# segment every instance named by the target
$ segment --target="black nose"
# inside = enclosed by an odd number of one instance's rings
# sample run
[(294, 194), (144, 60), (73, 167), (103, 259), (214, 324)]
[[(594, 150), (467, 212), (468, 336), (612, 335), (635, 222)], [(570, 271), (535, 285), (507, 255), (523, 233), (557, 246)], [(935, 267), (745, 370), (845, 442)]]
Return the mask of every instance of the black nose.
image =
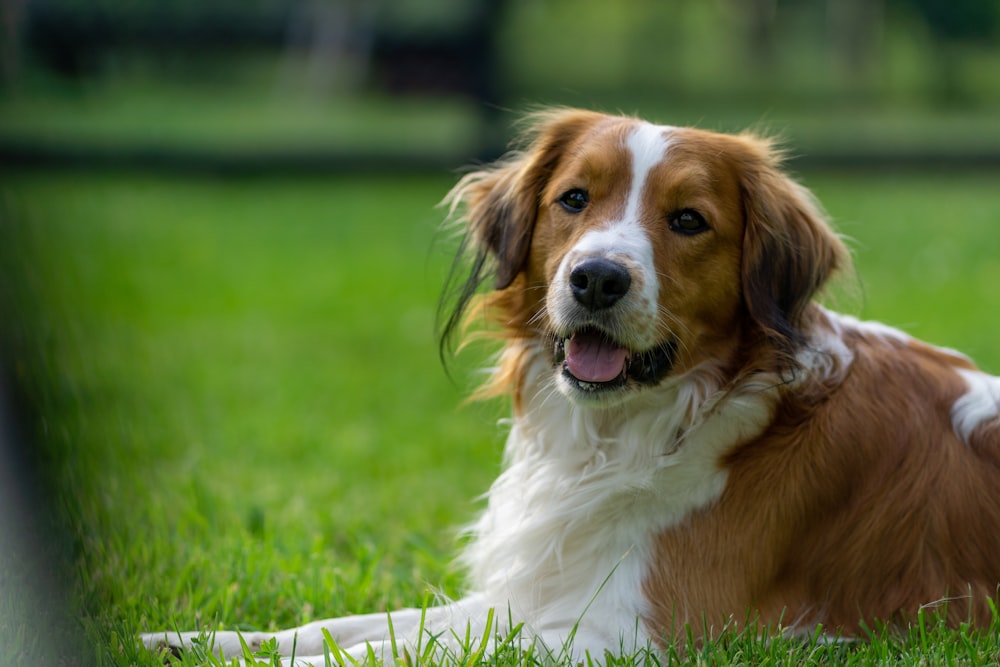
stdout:
[(572, 270), (569, 279), (574, 298), (582, 305), (591, 310), (598, 310), (610, 307), (628, 292), (632, 280), (625, 267), (618, 263), (604, 258), (591, 258), (583, 261)]

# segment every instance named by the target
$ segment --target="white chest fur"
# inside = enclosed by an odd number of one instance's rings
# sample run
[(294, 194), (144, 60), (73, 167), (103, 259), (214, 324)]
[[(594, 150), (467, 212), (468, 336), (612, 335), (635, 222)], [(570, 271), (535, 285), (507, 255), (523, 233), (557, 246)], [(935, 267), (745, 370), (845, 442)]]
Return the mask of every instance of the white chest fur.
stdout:
[[(523, 621), (533, 634), (564, 636), (566, 628), (580, 627), (590, 650), (647, 644), (648, 636), (641, 620), (647, 614), (642, 585), (652, 565), (654, 537), (693, 511), (718, 499), (727, 478), (718, 460), (730, 447), (761, 432), (772, 415), (773, 391), (719, 395), (710, 385), (688, 378), (668, 383), (623, 405), (605, 409), (576, 406), (555, 389), (551, 366), (538, 355), (529, 372), (527, 411), (514, 421), (506, 446), (505, 469), (490, 489), (488, 509), (471, 529), (472, 539), (464, 557), (474, 587), (505, 617), (507, 605), (514, 622)], [(636, 628), (630, 636), (622, 636), (622, 629)]]

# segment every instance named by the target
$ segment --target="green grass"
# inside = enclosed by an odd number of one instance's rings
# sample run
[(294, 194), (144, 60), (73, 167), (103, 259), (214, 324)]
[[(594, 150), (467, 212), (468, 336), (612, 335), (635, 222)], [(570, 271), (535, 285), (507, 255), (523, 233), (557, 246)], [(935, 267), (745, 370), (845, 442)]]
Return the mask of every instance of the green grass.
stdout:
[(330, 152), (424, 156), (464, 155), (478, 139), (479, 120), (470, 104), (461, 101), (434, 99), (388, 99), (381, 95), (324, 97), (309, 94), (294, 83), (285, 84), (276, 76), (248, 84), (227, 80), (132, 76), (85, 79), (72, 85), (44, 83), (35, 76), (19, 90), (0, 96), (0, 139), (21, 144), (84, 150), (159, 150), (240, 154), (270, 153), (294, 153), (307, 154)]
[[(149, 79), (134, 75), (79, 82), (74, 86), (41, 84), (33, 79), (22, 90), (0, 97), (0, 142), (86, 151), (206, 152), (225, 155), (286, 154), (382, 154), (458, 160), (479, 148), (482, 128), (475, 106), (463, 101), (419, 98), (389, 99), (376, 94), (324, 98), (281, 83), (278, 77), (223, 86), (211, 78), (199, 83), (186, 79)], [(706, 104), (699, 98), (664, 101), (660, 95), (593, 95), (561, 88), (527, 97), (555, 104), (594, 106), (638, 114), (667, 123), (733, 131), (754, 127), (778, 129), (804, 157), (879, 154), (910, 156), (930, 152), (951, 155), (996, 153), (1000, 148), (1000, 123), (993, 108), (930, 109), (907, 103), (864, 104), (823, 98), (820, 102), (798, 103), (788, 95), (769, 102), (726, 98), (726, 103)], [(514, 111), (503, 109), (504, 125), (520, 116)], [(510, 105), (518, 110), (525, 105), (519, 97)], [(610, 107), (604, 98), (616, 100)]]
[[(261, 54), (250, 58), (180, 61), (173, 68), (155, 58), (125, 58), (105, 75), (66, 82), (29, 66), (12, 89), (0, 92), (0, 144), (61, 150), (76, 154), (185, 154), (235, 156), (385, 155), (457, 161), (483, 148), (482, 108), (462, 98), (390, 97), (376, 91), (325, 91), (312, 87), (301, 62)], [(1000, 120), (990, 94), (979, 104), (939, 107), (907, 94), (897, 98), (881, 87), (882, 95), (848, 95), (821, 71), (830, 64), (802, 57), (784, 59), (785, 66), (798, 62), (801, 73), (790, 78), (747, 71), (744, 56), (730, 53), (740, 67), (699, 57), (677, 71), (693, 80), (679, 86), (683, 93), (663, 97), (662, 86), (672, 78), (663, 72), (645, 73), (649, 81), (625, 86), (618, 68), (637, 75), (643, 68), (607, 61), (609, 51), (627, 59), (628, 48), (591, 53), (598, 60), (582, 66), (579, 57), (565, 61), (545, 55), (559, 42), (518, 38), (524, 45), (507, 54), (516, 72), (498, 112), (507, 130), (529, 105), (560, 104), (617, 110), (672, 124), (739, 132), (749, 127), (780, 131), (801, 156), (839, 156), (892, 155), (903, 159), (931, 154), (986, 156), (1000, 151)], [(627, 25), (636, 21), (625, 12), (608, 17), (602, 3), (590, 3), (589, 20), (605, 26), (611, 18), (621, 24), (619, 39), (630, 42)], [(971, 68), (986, 78), (1000, 66), (996, 58)], [(923, 53), (902, 59), (926, 77)], [(650, 54), (632, 56), (648, 63)], [(531, 20), (552, 20), (538, 13)], [(557, 39), (576, 40), (571, 33)], [(661, 40), (657, 30), (652, 44)]]
[[(44, 477), (51, 485), (53, 514), (67, 532), (52, 548), (71, 565), (70, 609), (85, 636), (84, 663), (153, 665), (156, 661), (133, 644), (137, 632), (166, 628), (277, 629), (324, 617), (419, 604), (433, 586), (455, 595), (461, 583), (449, 561), (455, 550), (454, 529), (473, 517), (481, 494), (497, 471), (503, 431), (495, 425), (504, 405), (460, 405), (478, 359), (461, 359), (452, 384), (440, 368), (432, 329), (437, 292), (450, 259), (434, 205), (452, 183), (450, 177), (208, 180), (101, 174), (4, 173), (0, 204), (0, 295), (8, 357), (22, 390), (38, 411), (30, 433)], [(1000, 237), (996, 174), (952, 176), (812, 175), (807, 179), (854, 244), (864, 295), (853, 311), (895, 324), (933, 342), (966, 350), (991, 372), (1000, 372)], [(667, 655), (668, 664), (984, 664), (1000, 657), (1000, 631), (947, 630), (930, 621), (901, 635), (882, 632), (869, 644), (829, 646), (731, 633), (689, 654)], [(31, 584), (30, 556), (0, 578), (0, 640), (9, 655), (34, 656), (60, 652), (33, 631), (28, 607), (11, 601)], [(533, 657), (511, 653), (501, 663), (530, 663)]]

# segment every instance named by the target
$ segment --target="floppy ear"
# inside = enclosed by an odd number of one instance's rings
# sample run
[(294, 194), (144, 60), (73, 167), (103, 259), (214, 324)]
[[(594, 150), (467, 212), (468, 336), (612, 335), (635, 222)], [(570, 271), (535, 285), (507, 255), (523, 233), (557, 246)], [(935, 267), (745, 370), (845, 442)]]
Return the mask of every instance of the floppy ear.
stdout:
[(598, 113), (567, 109), (558, 109), (529, 115), (527, 128), (518, 141), (527, 148), (514, 152), (494, 163), (464, 176), (445, 199), (453, 211), (460, 207), (464, 208), (462, 219), (476, 251), (487, 255), (493, 260), (496, 290), (507, 288), (525, 267), (541, 193), (567, 147), (587, 129), (604, 117)]
[(495, 288), (499, 290), (508, 287), (523, 267), (527, 259), (536, 213), (538, 194), (544, 184), (545, 172), (544, 165), (535, 165), (531, 154), (512, 154), (503, 160), (463, 177), (449, 195), (452, 207), (462, 204), (465, 208), (466, 239), (470, 241), (481, 261), (491, 257), (495, 276)]
[(745, 218), (742, 264), (743, 295), (750, 315), (781, 353), (791, 356), (803, 341), (802, 318), (805, 309), (834, 271), (848, 262), (848, 254), (840, 238), (834, 233), (811, 193), (781, 172), (777, 166), (777, 159), (765, 143), (758, 145), (764, 153), (764, 161), (745, 173), (742, 186)]
[(531, 115), (519, 142), (526, 148), (514, 152), (492, 164), (464, 176), (444, 199), (452, 214), (461, 209), (456, 221), (466, 228), (439, 304), (440, 350), (443, 359), (452, 334), (457, 330), (477, 290), (491, 273), (494, 277), (494, 288), (499, 291), (507, 289), (526, 267), (541, 194), (564, 153), (588, 129), (606, 117), (599, 113), (565, 109), (557, 109)]

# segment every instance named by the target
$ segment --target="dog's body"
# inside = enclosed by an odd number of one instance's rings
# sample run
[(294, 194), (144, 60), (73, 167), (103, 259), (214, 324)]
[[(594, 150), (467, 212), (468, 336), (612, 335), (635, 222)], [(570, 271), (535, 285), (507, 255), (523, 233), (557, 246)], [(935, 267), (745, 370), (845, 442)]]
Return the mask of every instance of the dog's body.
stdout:
[[(690, 626), (694, 636), (750, 621), (775, 630), (811, 630), (818, 625), (837, 636), (852, 636), (872, 622), (906, 623), (931, 604), (951, 621), (989, 622), (1000, 578), (1000, 381), (976, 370), (966, 357), (912, 340), (900, 331), (829, 312), (811, 301), (835, 270), (847, 266), (847, 254), (806, 191), (783, 175), (768, 142), (564, 109), (538, 117), (523, 151), (464, 178), (452, 193), (475, 255), (451, 325), (455, 325), (488, 272), (497, 282), (475, 311), (496, 323), (505, 347), (485, 393), (511, 395), (514, 412), (502, 473), (490, 490), (488, 508), (473, 528), (464, 559), (474, 594), (454, 603), (391, 614), (397, 646), (483, 633), (490, 608), (501, 638), (509, 622), (524, 623), (522, 636), (575, 656), (658, 647)], [(385, 613), (324, 621), (276, 635), (283, 652), (321, 655), (324, 627), (349, 652), (388, 651), (389, 629)], [(229, 653), (240, 651), (235, 633), (217, 633), (215, 642)], [(144, 637), (149, 646), (191, 640), (161, 633)], [(272, 635), (245, 635), (251, 645)]]

